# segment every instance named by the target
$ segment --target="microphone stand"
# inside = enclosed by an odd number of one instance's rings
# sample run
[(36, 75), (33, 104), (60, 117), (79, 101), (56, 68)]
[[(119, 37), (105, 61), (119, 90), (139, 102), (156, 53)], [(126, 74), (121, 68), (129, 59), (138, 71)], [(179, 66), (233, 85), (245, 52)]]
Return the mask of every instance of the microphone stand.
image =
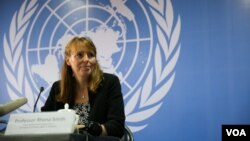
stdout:
[(34, 106), (33, 112), (35, 112), (36, 107), (38, 102), (38, 100), (41, 94), (44, 90), (44, 87), (40, 87), (40, 91), (37, 98), (35, 103)]

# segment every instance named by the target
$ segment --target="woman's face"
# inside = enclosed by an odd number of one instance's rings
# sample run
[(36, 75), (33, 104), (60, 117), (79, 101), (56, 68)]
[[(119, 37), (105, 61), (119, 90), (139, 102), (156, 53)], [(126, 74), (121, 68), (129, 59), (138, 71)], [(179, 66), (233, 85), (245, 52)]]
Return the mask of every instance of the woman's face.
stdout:
[(97, 61), (96, 62), (96, 57), (94, 51), (85, 46), (79, 46), (72, 50), (70, 56), (66, 57), (66, 61), (67, 65), (68, 65), (72, 68), (74, 76), (78, 78), (78, 79), (87, 78), (89, 77), (92, 72), (95, 66)]

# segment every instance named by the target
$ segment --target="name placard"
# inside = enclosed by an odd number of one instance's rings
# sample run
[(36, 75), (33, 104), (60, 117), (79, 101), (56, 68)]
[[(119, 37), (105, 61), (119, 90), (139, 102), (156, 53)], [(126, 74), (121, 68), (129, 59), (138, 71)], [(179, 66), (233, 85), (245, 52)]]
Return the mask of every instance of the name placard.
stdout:
[(30, 135), (37, 134), (63, 134), (72, 133), (74, 132), (75, 122), (75, 113), (73, 112), (43, 112), (39, 113), (27, 113), (11, 114), (9, 119), (5, 133), (5, 135), (15, 135), (32, 134)]

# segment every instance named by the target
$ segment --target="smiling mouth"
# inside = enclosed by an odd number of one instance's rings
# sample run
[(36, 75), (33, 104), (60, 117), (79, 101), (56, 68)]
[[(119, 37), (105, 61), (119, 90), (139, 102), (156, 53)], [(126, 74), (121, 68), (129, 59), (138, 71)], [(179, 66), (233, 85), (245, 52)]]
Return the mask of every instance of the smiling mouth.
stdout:
[(92, 67), (88, 66), (80, 66), (81, 69), (86, 69), (88, 70)]

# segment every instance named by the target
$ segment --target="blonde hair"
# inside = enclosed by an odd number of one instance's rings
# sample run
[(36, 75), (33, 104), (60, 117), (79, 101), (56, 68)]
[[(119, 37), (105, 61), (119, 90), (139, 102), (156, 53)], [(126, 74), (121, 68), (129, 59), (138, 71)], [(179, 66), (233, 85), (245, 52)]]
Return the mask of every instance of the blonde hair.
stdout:
[[(91, 39), (84, 37), (73, 37), (75, 38), (71, 39), (65, 48), (65, 57), (64, 62), (62, 68), (61, 74), (60, 89), (60, 95), (58, 95), (57, 100), (61, 102), (67, 103), (71, 103), (74, 102), (75, 94), (75, 87), (76, 85), (75, 79), (73, 76), (73, 72), (70, 66), (67, 65), (66, 61), (66, 57), (69, 57), (71, 54), (72, 50), (73, 50), (78, 47), (84, 46), (88, 48), (90, 50), (94, 52), (94, 54), (95, 58), (97, 54), (95, 45), (94, 44)], [(88, 83), (89, 84), (88, 87), (89, 91), (96, 93), (103, 79), (103, 73), (98, 62), (97, 62), (89, 78)]]

